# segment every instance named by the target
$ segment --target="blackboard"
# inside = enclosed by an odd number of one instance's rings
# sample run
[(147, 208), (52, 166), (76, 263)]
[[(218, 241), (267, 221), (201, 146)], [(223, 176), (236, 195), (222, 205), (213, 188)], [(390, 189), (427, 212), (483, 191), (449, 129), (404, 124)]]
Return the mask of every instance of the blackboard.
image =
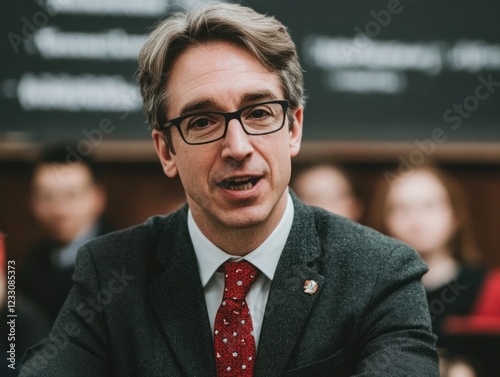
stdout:
[[(466, 1), (366, 0), (360, 1), (248, 0), (241, 3), (275, 16), (288, 26), (296, 43), (304, 70), (307, 95), (304, 135), (307, 140), (387, 140), (410, 141), (432, 139), (438, 141), (500, 141), (500, 1)], [(38, 0), (5, 3), (2, 24), (2, 62), (0, 70), (0, 139), (9, 140), (50, 141), (55, 139), (84, 138), (98, 140), (146, 139), (150, 137), (142, 114), (140, 97), (134, 81), (136, 66), (135, 57), (152, 25), (173, 10), (194, 5), (197, 0)]]

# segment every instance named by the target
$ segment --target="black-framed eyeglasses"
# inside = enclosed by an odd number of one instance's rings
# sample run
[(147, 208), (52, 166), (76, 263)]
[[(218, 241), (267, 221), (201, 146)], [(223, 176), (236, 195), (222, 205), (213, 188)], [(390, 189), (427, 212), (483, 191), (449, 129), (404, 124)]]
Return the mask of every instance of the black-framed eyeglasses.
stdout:
[(192, 145), (206, 144), (225, 138), (230, 120), (237, 119), (240, 123), (245, 133), (249, 135), (264, 135), (276, 132), (282, 129), (284, 125), (288, 106), (288, 100), (271, 100), (246, 106), (234, 112), (207, 111), (188, 114), (182, 116), (168, 121), (164, 124), (163, 130), (175, 125), (185, 143)]

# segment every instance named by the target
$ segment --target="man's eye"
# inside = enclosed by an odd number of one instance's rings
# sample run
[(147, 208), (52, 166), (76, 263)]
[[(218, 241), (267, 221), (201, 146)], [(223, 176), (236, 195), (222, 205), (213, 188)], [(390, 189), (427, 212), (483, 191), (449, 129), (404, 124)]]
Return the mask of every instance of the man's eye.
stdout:
[(264, 109), (255, 109), (253, 110), (252, 110), (248, 117), (251, 118), (256, 119), (265, 118), (271, 115), (270, 112)]
[(192, 129), (202, 129), (207, 127), (213, 124), (214, 122), (207, 118), (193, 118), (189, 123), (189, 128)]

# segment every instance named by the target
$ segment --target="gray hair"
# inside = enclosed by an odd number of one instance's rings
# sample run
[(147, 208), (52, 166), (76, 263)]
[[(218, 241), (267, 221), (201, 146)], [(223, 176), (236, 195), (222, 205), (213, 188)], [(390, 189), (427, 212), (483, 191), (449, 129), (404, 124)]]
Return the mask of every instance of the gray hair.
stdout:
[(166, 83), (172, 64), (179, 55), (189, 47), (213, 41), (225, 41), (237, 44), (249, 50), (268, 70), (277, 74), (280, 80), (283, 91), (292, 109), (304, 105), (303, 77), (295, 46), (285, 26), (273, 17), (260, 14), (249, 8), (234, 4), (220, 3), (213, 3), (198, 7), (188, 12), (175, 13), (160, 23), (152, 32), (139, 54), (137, 79), (142, 95), (145, 116), (151, 128), (158, 129), (165, 123), (169, 100), (169, 95), (166, 91)]

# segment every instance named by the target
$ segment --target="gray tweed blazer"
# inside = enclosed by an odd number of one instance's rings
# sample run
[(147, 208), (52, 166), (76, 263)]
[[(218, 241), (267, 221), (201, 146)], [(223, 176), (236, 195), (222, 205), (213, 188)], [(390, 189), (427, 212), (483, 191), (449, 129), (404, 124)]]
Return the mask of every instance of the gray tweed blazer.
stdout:
[[(255, 365), (255, 376), (312, 376), (409, 376), (438, 377), (438, 363), (425, 294), (419, 278), (426, 272), (426, 267), (414, 250), (402, 243), (346, 219), (303, 204), (293, 196), (295, 211), (293, 225), (270, 289)], [(49, 337), (26, 353), (20, 376), (77, 376), (216, 376), (212, 336), (196, 259), (187, 226), (187, 206), (174, 213), (151, 218), (141, 225), (104, 236), (88, 243), (80, 249), (74, 276), (74, 285)], [(305, 280), (315, 280), (320, 287), (315, 294), (304, 293)]]

